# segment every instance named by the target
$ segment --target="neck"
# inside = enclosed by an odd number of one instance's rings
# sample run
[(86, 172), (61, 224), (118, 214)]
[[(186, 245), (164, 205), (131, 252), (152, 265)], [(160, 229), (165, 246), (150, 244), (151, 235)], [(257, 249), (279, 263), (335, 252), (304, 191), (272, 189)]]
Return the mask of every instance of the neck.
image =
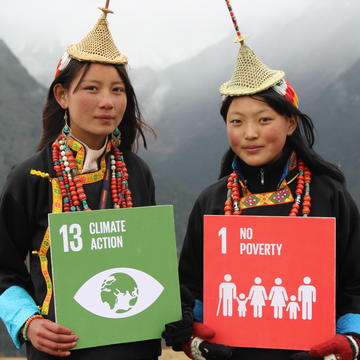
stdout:
[(84, 145), (86, 145), (89, 149), (94, 150), (99, 150), (103, 147), (106, 142), (107, 136), (102, 136), (86, 137), (86, 140), (85, 138), (81, 136), (77, 136), (76, 134), (71, 133), (70, 136), (71, 136), (76, 140)]
[(280, 184), (286, 166), (291, 153), (291, 149), (284, 149), (283, 154), (276, 160), (270, 163), (259, 166), (253, 167), (248, 165), (239, 158), (235, 158), (233, 164), (233, 168), (241, 179), (245, 182), (249, 190), (253, 193), (259, 193), (266, 192), (275, 191)]

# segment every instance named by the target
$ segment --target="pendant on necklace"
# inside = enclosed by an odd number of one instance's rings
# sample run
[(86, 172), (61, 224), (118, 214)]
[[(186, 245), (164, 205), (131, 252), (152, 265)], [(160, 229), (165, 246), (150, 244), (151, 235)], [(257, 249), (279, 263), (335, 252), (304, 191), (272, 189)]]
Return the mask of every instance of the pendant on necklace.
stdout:
[(263, 168), (260, 169), (261, 181), (261, 185), (264, 186), (264, 172)]

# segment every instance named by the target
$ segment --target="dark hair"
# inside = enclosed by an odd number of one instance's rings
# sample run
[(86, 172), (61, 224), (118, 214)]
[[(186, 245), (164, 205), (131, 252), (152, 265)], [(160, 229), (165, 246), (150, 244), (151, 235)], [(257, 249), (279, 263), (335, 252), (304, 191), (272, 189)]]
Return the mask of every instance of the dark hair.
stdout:
[[(64, 125), (64, 115), (65, 111), (57, 102), (54, 95), (54, 85), (61, 84), (65, 89), (69, 89), (72, 81), (83, 67), (85, 69), (81, 77), (84, 77), (92, 63), (88, 62), (82, 62), (72, 59), (69, 64), (54, 80), (50, 86), (48, 93), (47, 100), (43, 110), (43, 127), (41, 139), (37, 147), (38, 151), (54, 141), (61, 132)], [(147, 144), (143, 130), (148, 130), (155, 136), (153, 129), (143, 121), (136, 96), (124, 65), (111, 65), (115, 67), (124, 83), (127, 97), (127, 106), (122, 120), (118, 128), (121, 132), (121, 148), (132, 150), (137, 150), (139, 137), (142, 137), (143, 146), (147, 149)]]
[[(311, 170), (320, 173), (324, 173), (341, 182), (345, 182), (345, 177), (339, 168), (333, 164), (326, 161), (312, 149), (315, 141), (315, 131), (313, 123), (310, 117), (303, 113), (287, 99), (276, 92), (272, 88), (259, 93), (249, 96), (255, 99), (266, 103), (275, 111), (279, 114), (287, 117), (296, 116), (298, 120), (298, 126), (292, 135), (287, 137), (286, 145), (293, 149)], [(219, 178), (228, 175), (232, 172), (231, 164), (235, 155), (230, 147), (224, 155), (222, 160)], [(226, 123), (226, 117), (231, 103), (234, 97), (227, 97), (221, 105), (220, 113)]]

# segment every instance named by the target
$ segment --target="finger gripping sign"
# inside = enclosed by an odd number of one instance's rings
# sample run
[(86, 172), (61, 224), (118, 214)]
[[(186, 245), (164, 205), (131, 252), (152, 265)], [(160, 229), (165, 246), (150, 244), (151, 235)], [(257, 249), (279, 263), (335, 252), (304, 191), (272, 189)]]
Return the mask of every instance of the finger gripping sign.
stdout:
[(305, 350), (334, 336), (335, 332), (335, 219), (309, 217), (231, 216), (205, 215), (204, 220), (204, 322), (217, 333), (211, 342), (233, 346), (265, 348)]
[(173, 213), (173, 206), (150, 206), (121, 209), (99, 210), (88, 212), (49, 214), (49, 220), (51, 243), (51, 254), (56, 322), (72, 330), (79, 338), (75, 349), (158, 338), (160, 337), (166, 323), (181, 319), (181, 311), (177, 270), (177, 260)]

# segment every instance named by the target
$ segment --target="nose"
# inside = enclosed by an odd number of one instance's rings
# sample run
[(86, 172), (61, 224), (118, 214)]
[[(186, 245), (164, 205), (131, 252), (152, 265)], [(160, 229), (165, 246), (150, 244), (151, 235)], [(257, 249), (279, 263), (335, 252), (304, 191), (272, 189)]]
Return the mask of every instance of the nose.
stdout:
[(112, 109), (114, 105), (113, 103), (113, 99), (112, 94), (108, 91), (104, 91), (99, 94), (99, 107), (102, 108), (108, 109)]
[(256, 125), (251, 122), (249, 122), (245, 124), (244, 129), (244, 135), (245, 139), (250, 140), (252, 140), (258, 138), (258, 129)]

